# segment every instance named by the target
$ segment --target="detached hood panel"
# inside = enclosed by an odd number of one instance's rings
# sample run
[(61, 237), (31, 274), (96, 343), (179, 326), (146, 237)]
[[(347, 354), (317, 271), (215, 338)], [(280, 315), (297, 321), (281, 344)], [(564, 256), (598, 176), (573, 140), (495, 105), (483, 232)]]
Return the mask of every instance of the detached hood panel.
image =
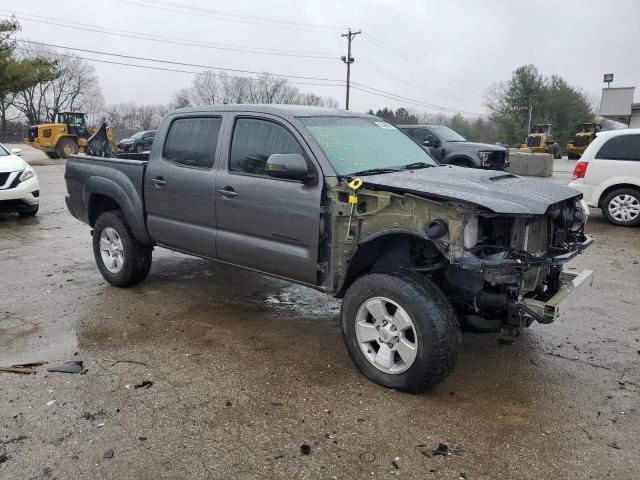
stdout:
[(370, 187), (469, 203), (486, 208), (496, 213), (509, 214), (545, 214), (550, 205), (575, 197), (582, 197), (581, 193), (574, 189), (549, 182), (514, 176), (506, 172), (449, 166), (418, 169), (362, 177), (365, 184)]

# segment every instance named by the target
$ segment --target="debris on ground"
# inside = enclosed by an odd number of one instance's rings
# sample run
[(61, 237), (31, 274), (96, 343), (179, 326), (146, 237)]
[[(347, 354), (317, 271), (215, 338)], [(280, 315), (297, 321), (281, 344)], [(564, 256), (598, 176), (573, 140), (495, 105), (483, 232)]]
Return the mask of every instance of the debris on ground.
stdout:
[(148, 380), (144, 380), (139, 384), (133, 385), (134, 389), (138, 389), (142, 388), (149, 389), (153, 384), (153, 382)]
[(142, 441), (146, 441), (147, 439), (147, 437), (145, 436), (140, 436), (139, 435), (138, 440)]
[(439, 444), (436, 448), (432, 450), (432, 455), (435, 456), (439, 455), (441, 456), (445, 456), (450, 455), (449, 448), (447, 444), (443, 443), (439, 443)]
[(467, 476), (464, 472), (460, 472), (459, 479), (462, 480), (467, 480), (468, 477)]
[(83, 361), (69, 361), (60, 366), (56, 366), (47, 368), (47, 372), (70, 373), (79, 373), (83, 371)]
[(226, 400), (225, 402), (225, 406), (227, 407), (231, 407), (232, 406), (232, 402), (230, 400)]
[(305, 443), (301, 445), (300, 450), (303, 456), (304, 455), (309, 455), (311, 452), (311, 446)]
[(497, 341), (499, 345), (512, 345), (515, 341), (514, 339), (508, 338), (499, 338)]
[(0, 453), (0, 464), (5, 463), (9, 458), (6, 454), (2, 453), (1, 455)]
[(51, 400), (47, 402), (46, 405), (47, 406), (51, 406), (56, 403), (56, 400)]
[(607, 444), (610, 448), (617, 449), (621, 449), (621, 446), (616, 443), (618, 442), (612, 442)]
[(38, 361), (36, 362), (32, 362), (20, 364), (16, 364), (5, 367), (0, 367), (0, 372), (12, 373), (21, 374), (34, 374), (37, 372), (32, 368), (39, 366), (47, 364), (47, 361)]
[(102, 458), (109, 459), (113, 458), (114, 454), (114, 450), (112, 449), (108, 449), (110, 450), (105, 451)]
[(86, 420), (93, 421), (97, 419), (97, 417), (102, 416), (104, 415), (104, 411), (100, 410), (94, 413), (86, 412), (82, 415), (82, 418)]
[(399, 457), (395, 457), (393, 461), (391, 463), (393, 467), (397, 470), (401, 469), (400, 468), (399, 462), (400, 458)]

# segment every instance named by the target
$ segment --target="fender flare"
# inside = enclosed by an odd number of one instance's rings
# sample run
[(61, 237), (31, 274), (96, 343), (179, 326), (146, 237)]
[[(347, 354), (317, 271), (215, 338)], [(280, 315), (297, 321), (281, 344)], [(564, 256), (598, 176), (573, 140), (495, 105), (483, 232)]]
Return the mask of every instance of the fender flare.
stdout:
[(91, 176), (85, 181), (83, 192), (83, 202), (86, 218), (83, 220), (91, 226), (96, 222), (91, 222), (91, 214), (90, 207), (92, 195), (103, 195), (110, 198), (117, 203), (124, 215), (134, 237), (143, 244), (149, 245), (153, 245), (153, 241), (147, 232), (144, 214), (144, 207), (142, 199), (134, 185), (125, 174), (116, 170), (110, 170), (110, 175), (116, 177), (115, 179), (98, 176)]

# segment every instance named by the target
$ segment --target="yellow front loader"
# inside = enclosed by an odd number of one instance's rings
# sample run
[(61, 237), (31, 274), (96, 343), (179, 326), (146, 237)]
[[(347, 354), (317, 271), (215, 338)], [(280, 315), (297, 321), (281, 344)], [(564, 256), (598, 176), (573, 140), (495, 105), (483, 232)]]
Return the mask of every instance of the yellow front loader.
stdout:
[(581, 123), (576, 128), (576, 133), (573, 140), (567, 144), (567, 151), (568, 159), (575, 160), (580, 158), (588, 146), (595, 138), (597, 134), (601, 129), (601, 126), (596, 123)]
[[(30, 126), (28, 130), (28, 137), (24, 139), (24, 143), (43, 151), (50, 158), (55, 159), (62, 158), (66, 159), (72, 155), (79, 153), (86, 153), (87, 147), (87, 139), (96, 132), (97, 128), (91, 128), (86, 126), (85, 114), (80, 112), (61, 112), (57, 114), (55, 123), (47, 123)], [(113, 137), (113, 133), (111, 127), (106, 127), (108, 141), (111, 143)]]

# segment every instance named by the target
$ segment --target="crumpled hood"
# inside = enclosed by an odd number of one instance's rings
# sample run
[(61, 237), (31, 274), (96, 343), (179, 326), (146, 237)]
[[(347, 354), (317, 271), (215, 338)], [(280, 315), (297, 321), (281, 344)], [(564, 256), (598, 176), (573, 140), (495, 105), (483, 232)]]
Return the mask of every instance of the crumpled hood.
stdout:
[(384, 174), (363, 176), (362, 179), (366, 186), (398, 192), (412, 193), (416, 195), (440, 198), (468, 203), (484, 207), (496, 213), (511, 214), (544, 214), (550, 205), (575, 197), (582, 197), (581, 193), (575, 189), (545, 181), (535, 180), (515, 176), (507, 172), (458, 167), (448, 165), (444, 166), (403, 171)]

